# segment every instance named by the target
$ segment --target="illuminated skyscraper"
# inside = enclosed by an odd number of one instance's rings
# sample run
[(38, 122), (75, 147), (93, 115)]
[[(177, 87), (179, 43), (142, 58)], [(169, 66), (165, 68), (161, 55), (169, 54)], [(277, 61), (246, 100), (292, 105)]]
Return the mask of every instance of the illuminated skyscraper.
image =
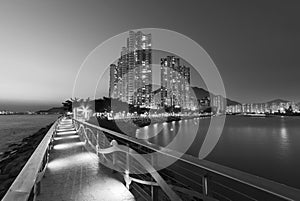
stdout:
[(161, 59), (161, 106), (172, 106), (186, 108), (190, 109), (191, 105), (190, 96), (190, 68), (180, 65), (180, 58), (172, 56), (168, 56)]
[(136, 32), (131, 31), (130, 34), (129, 45), (128, 43), (129, 49), (129, 55), (134, 51), (133, 59), (135, 60), (131, 61), (132, 57), (129, 56), (129, 69), (133, 69), (134, 77), (132, 84), (134, 82), (133, 88), (129, 85), (130, 87), (128, 91), (129, 95), (129, 103), (132, 99), (131, 103), (142, 106), (149, 107), (151, 103), (152, 81), (152, 61), (151, 38), (151, 34), (144, 34), (140, 31)]
[(117, 66), (115, 64), (111, 64), (110, 67), (110, 76), (109, 93), (109, 97), (113, 98), (117, 98), (118, 94), (117, 92), (118, 84), (118, 77)]
[(125, 47), (123, 47), (121, 53), (121, 55), (118, 61), (118, 68), (120, 69), (120, 73), (119, 75), (121, 76), (119, 86), (119, 92), (120, 90), (119, 97), (118, 97), (121, 101), (125, 102), (128, 102), (128, 68), (129, 70), (128, 63), (128, 49)]
[[(150, 107), (151, 102), (152, 82), (152, 61), (151, 38), (151, 34), (144, 34), (140, 31), (136, 32), (130, 30), (127, 40), (127, 47), (122, 47), (121, 55), (116, 66), (115, 67), (117, 76), (111, 70), (110, 76), (110, 91), (109, 96), (119, 99), (130, 104), (133, 104), (145, 107)], [(111, 87), (112, 84), (116, 79), (118, 82), (115, 87)]]

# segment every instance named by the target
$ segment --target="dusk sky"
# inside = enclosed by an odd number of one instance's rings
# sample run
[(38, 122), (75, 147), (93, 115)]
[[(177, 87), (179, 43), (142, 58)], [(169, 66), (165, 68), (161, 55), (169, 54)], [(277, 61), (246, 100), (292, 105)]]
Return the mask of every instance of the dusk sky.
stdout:
[(118, 34), (129, 30), (149, 27), (168, 29), (184, 34), (195, 41), (205, 49), (214, 61), (223, 79), (227, 95), (231, 99), (246, 103), (253, 102), (263, 102), (278, 98), (299, 102), (300, 72), (299, 60), (300, 34), (300, 1), (176, 1), (120, 1), (44, 0), (18, 0), (2, 0), (0, 4), (0, 109), (27, 110), (46, 109), (51, 106), (60, 106), (60, 103), (72, 96), (72, 89), (78, 69), (88, 54), (102, 42)]

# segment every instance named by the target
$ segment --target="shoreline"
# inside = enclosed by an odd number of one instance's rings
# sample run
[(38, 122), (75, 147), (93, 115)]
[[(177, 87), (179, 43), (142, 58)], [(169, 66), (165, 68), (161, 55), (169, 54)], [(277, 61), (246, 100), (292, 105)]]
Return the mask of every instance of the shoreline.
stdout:
[(19, 142), (7, 144), (7, 150), (0, 153), (0, 199), (3, 197), (13, 182), (35, 150), (50, 128), (53, 123), (51, 123), (41, 128), (34, 133), (24, 138)]
[(205, 115), (201, 116), (190, 116), (180, 117), (180, 118), (175, 116), (165, 117), (157, 117), (153, 118), (143, 117), (127, 119), (111, 119), (109, 120), (105, 118), (94, 117), (89, 120), (88, 122), (95, 125), (117, 132), (122, 133), (122, 134), (136, 138), (136, 131), (139, 129), (156, 124), (170, 123), (178, 121), (201, 118), (200, 119), (214, 118), (213, 117), (215, 116), (208, 115)]
[(205, 118), (211, 118), (215, 116), (213, 115), (198, 115), (186, 116), (182, 116), (170, 115), (172, 116), (153, 117), (136, 117), (126, 118), (114, 119), (110, 119), (98, 117), (92, 117), (95, 118), (99, 121), (105, 121), (116, 122), (116, 123), (120, 122), (129, 123), (133, 125), (138, 128), (141, 128), (150, 125), (158, 123), (167, 123), (175, 121), (186, 120), (186, 119)]

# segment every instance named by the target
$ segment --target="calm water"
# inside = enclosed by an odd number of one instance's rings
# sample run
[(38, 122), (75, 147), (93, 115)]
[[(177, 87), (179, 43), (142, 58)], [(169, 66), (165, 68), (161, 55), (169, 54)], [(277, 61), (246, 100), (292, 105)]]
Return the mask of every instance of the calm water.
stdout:
[[(227, 116), (224, 128), (221, 136), (216, 146), (206, 159), (210, 161), (214, 162), (266, 178), (298, 188), (300, 188), (300, 174), (297, 173), (300, 169), (300, 117), (286, 117), (282, 118), (278, 117), (263, 118), (259, 118), (235, 116)], [(199, 153), (201, 145), (203, 141), (203, 133), (206, 133), (210, 119), (201, 119), (199, 120), (185, 120), (178, 122), (152, 125), (141, 129), (137, 132), (137, 137), (142, 138), (148, 137), (154, 133), (158, 133), (157, 135), (148, 139), (151, 143), (156, 143), (162, 146), (166, 146), (173, 138), (172, 148), (181, 151), (185, 150), (183, 145), (190, 140), (194, 141), (186, 152), (197, 157)], [(181, 132), (186, 134), (182, 136), (178, 134)], [(193, 132), (196, 132), (194, 139)], [(180, 137), (175, 138), (176, 134)]]
[(7, 146), (8, 144), (21, 141), (24, 137), (28, 136), (39, 130), (41, 128), (53, 122), (57, 119), (58, 115), (0, 115), (0, 153), (6, 150), (7, 150)]

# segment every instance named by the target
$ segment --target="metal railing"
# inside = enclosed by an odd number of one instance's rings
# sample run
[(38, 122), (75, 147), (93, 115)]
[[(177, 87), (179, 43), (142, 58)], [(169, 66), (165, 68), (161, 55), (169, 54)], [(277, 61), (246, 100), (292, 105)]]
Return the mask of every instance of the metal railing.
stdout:
[(18, 175), (2, 199), (2, 201), (20, 201), (35, 200), (37, 194), (39, 194), (41, 186), (40, 183), (46, 169), (49, 157), (49, 151), (51, 148), (51, 144), (53, 140), (53, 136), (55, 133), (60, 119), (58, 119), (51, 127), (31, 156)]
[[(98, 154), (100, 162), (111, 168), (117, 170), (123, 174), (126, 187), (140, 200), (171, 200), (262, 200), (300, 200), (300, 190), (256, 176), (204, 160), (200, 160), (194, 157), (187, 155), (182, 156), (175, 151), (162, 149), (157, 146), (135, 138), (104, 128), (85, 122), (73, 120), (77, 131), (81, 140), (86, 141), (85, 145), (88, 150)], [(177, 160), (174, 164), (158, 171), (155, 170), (159, 165), (153, 155), (149, 154), (154, 152), (159, 153), (161, 157), (171, 157)]]

